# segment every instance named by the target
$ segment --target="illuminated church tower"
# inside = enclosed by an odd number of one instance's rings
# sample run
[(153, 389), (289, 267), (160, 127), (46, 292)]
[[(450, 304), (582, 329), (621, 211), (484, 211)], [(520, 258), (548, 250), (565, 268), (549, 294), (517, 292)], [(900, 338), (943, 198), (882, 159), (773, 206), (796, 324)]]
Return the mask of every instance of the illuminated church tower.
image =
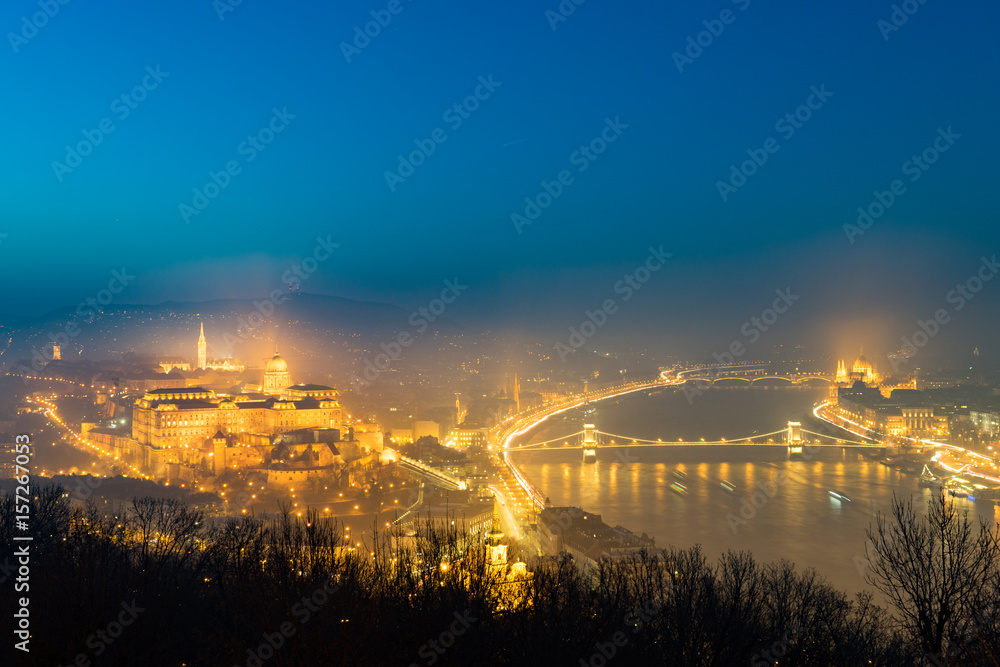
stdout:
[(203, 370), (206, 369), (207, 361), (207, 342), (205, 337), (203, 323), (201, 323), (201, 327), (200, 336), (197, 345), (197, 362), (198, 368)]

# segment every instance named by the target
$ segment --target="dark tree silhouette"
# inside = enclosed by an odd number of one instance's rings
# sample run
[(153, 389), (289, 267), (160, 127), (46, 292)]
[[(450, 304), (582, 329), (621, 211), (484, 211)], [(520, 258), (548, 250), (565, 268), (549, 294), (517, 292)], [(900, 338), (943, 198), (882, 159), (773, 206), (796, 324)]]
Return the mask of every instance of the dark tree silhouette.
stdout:
[[(514, 580), (491, 557), (490, 545), (456, 529), (414, 525), (415, 535), (384, 527), (366, 541), (347, 540), (339, 525), (312, 512), (300, 518), (287, 511), (264, 518), (238, 516), (208, 527), (199, 514), (176, 502), (139, 498), (121, 507), (99, 505), (70, 509), (60, 489), (36, 491), (30, 513), (39, 529), (31, 561), (32, 652), (0, 664), (37, 665), (74, 664), (80, 655), (92, 665), (267, 665), (273, 667), (312, 665), (461, 665), (466, 667), (601, 664), (640, 665), (899, 665), (919, 662), (922, 645), (904, 646), (888, 615), (864, 594), (851, 601), (811, 570), (798, 571), (788, 562), (760, 565), (747, 553), (727, 553), (714, 564), (697, 548), (652, 550), (601, 561), (585, 574), (568, 554), (530, 561), (531, 578)], [(959, 632), (950, 635), (966, 646), (964, 655), (986, 657), (996, 636), (994, 619), (979, 615), (975, 643)], [(133, 600), (142, 613), (107, 644), (93, 644), (94, 633), (106, 629)], [(9, 530), (14, 502), (9, 494), (0, 498), (0, 566), (12, 553)], [(13, 608), (12, 586), (0, 586), (0, 608)]]
[(894, 497), (890, 517), (878, 512), (875, 525), (868, 530), (869, 545), (866, 551), (870, 566), (865, 579), (885, 595), (893, 607), (898, 624), (919, 646), (928, 662), (942, 664), (997, 664), (990, 645), (995, 645), (995, 619), (1000, 592), (997, 585), (1000, 550), (997, 530), (981, 522), (977, 530), (965, 512), (956, 511), (954, 501), (942, 492), (928, 501), (928, 514), (923, 518), (914, 511), (912, 501)]

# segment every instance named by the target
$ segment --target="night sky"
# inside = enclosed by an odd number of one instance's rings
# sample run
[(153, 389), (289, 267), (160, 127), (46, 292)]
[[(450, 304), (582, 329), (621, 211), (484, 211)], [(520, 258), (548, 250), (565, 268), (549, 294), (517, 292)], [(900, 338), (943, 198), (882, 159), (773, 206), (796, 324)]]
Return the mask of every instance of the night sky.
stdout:
[[(4, 158), (0, 163), (0, 277), (6, 286), (0, 312), (30, 316), (77, 302), (105, 286), (115, 269), (137, 276), (119, 298), (121, 303), (265, 296), (293, 263), (315, 252), (318, 237), (341, 244), (300, 286), (306, 291), (413, 306), (425, 303), (456, 277), (470, 288), (448, 315), (464, 323), (516, 327), (538, 322), (562, 332), (610, 297), (621, 309), (603, 333), (713, 347), (739, 336), (741, 323), (771, 305), (776, 288), (802, 295), (768, 343), (795, 342), (796, 335), (838, 350), (861, 344), (888, 350), (937, 308), (952, 308), (945, 296), (999, 249), (997, 223), (998, 7), (987, 1), (910, 0), (895, 16), (892, 2), (612, 2), (468, 3), (413, 0), (358, 2), (103, 2), (71, 1), (26, 29), (40, 4), (19, 0), (0, 9), (5, 38), (2, 67), (6, 90)], [(954, 344), (992, 340), (1000, 279), (954, 314)], [(615, 292), (615, 282), (645, 262), (651, 246), (673, 255), (626, 304)], [(905, 190), (860, 235), (844, 229), (898, 178)], [(529, 225), (511, 219), (541, 193), (554, 192), (563, 171), (562, 190)], [(721, 194), (719, 183), (755, 155), (744, 183)], [(227, 184), (196, 214), (190, 214), (212, 176)], [(398, 163), (420, 144), (434, 148), (411, 173)], [(89, 135), (101, 139), (83, 158), (66, 155)], [(940, 139), (933, 164), (906, 164)], [(604, 132), (603, 153), (580, 153)]]

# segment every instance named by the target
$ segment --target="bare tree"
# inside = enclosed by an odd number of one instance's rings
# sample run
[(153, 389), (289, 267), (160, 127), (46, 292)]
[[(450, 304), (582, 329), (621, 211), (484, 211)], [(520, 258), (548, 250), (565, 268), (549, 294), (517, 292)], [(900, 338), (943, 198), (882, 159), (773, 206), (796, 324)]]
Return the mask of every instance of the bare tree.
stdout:
[[(983, 620), (992, 617), (998, 594), (997, 577), (1000, 555), (997, 532), (981, 522), (977, 531), (964, 512), (956, 510), (953, 499), (949, 499), (942, 493), (929, 500), (927, 517), (918, 517), (911, 501), (894, 498), (890, 517), (878, 512), (875, 526), (867, 531), (870, 543), (866, 554), (871, 565), (865, 579), (884, 594), (894, 608), (897, 622), (920, 645), (925, 661), (934, 664), (967, 664), (982, 652), (978, 646), (985, 625)], [(996, 664), (992, 659), (981, 664)]]

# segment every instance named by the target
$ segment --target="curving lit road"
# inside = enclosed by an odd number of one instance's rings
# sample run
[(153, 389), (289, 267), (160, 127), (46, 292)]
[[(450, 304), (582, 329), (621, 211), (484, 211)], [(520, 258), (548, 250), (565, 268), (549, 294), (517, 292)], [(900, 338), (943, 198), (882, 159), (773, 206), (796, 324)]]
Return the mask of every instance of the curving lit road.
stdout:
[[(935, 460), (940, 466), (951, 472), (982, 478), (993, 483), (1000, 483), (1000, 477), (969, 468), (973, 466), (987, 467), (998, 471), (998, 466), (994, 459), (959, 446), (927, 439), (915, 438), (903, 436), (902, 439), (910, 441), (915, 445), (942, 448)], [(840, 415), (832, 416), (828, 414), (826, 409), (830, 406), (830, 402), (824, 402), (814, 407), (813, 414), (818, 419), (883, 446), (892, 446), (892, 444), (867, 435), (868, 429), (861, 424)]]
[(493, 454), (501, 477), (500, 484), (491, 488), (501, 506), (501, 519), (511, 527), (511, 534), (517, 538), (522, 536), (520, 524), (531, 522), (540, 510), (545, 508), (545, 496), (531, 485), (508, 456), (514, 440), (542, 423), (550, 417), (579, 407), (588, 402), (594, 402), (627, 394), (681, 383), (667, 381), (662, 376), (653, 381), (626, 383), (598, 391), (575, 395), (556, 403), (513, 416), (494, 428), (491, 434), (500, 445), (500, 451)]

